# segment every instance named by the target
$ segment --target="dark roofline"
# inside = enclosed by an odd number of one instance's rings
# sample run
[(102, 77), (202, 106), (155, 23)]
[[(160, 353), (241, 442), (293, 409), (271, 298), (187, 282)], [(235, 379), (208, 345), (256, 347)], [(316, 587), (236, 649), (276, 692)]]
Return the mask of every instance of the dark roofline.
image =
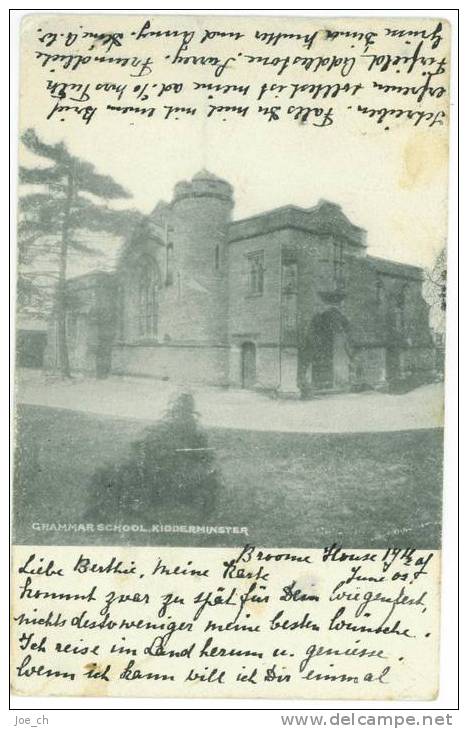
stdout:
[[(366, 255), (367, 261), (374, 262), (377, 266), (381, 265), (383, 269), (386, 268), (392, 268), (392, 267), (400, 269), (400, 270), (405, 269), (408, 273), (413, 272), (420, 278), (423, 272), (423, 267), (414, 265), (375, 256)], [(385, 271), (383, 270), (380, 272), (385, 273)]]
[(294, 205), (287, 205), (230, 223), (228, 239), (230, 243), (251, 238), (281, 230), (299, 230), (317, 236), (328, 236), (332, 234), (339, 238), (347, 241), (351, 246), (365, 250), (367, 246), (365, 239), (367, 231), (352, 224), (340, 208), (332, 203), (327, 204), (339, 210), (342, 220), (326, 220), (320, 214), (323, 203), (311, 208), (304, 208)]
[(307, 212), (314, 208), (305, 208), (292, 204), (289, 204), (282, 206), (249, 216), (248, 217), (235, 220), (230, 223), (230, 226), (257, 219), (266, 217), (274, 213), (283, 211), (291, 209), (296, 210), (302, 212)]
[(289, 210), (297, 211), (303, 213), (311, 213), (316, 210), (318, 210), (323, 206), (319, 203), (330, 205), (338, 208), (343, 215), (348, 221), (350, 227), (358, 231), (367, 232), (365, 229), (352, 223), (348, 220), (346, 215), (343, 212), (341, 206), (322, 199), (317, 205), (307, 208), (293, 204), (289, 204), (255, 214), (247, 217), (234, 220), (230, 223), (230, 227), (246, 222), (261, 218), (264, 218), (276, 213)]

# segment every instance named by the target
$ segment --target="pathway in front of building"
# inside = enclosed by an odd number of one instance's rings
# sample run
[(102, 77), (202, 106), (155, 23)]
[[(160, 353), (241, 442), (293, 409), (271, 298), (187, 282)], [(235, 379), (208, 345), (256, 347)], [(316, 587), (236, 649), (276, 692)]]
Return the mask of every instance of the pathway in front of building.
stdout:
[(163, 416), (172, 398), (181, 392), (190, 390), (194, 394), (197, 410), (204, 426), (266, 431), (303, 432), (315, 433), (392, 431), (439, 427), (443, 426), (443, 383), (423, 386), (403, 395), (370, 392), (334, 395), (308, 401), (276, 399), (252, 391), (178, 385), (142, 378), (116, 377), (100, 380), (77, 377), (68, 382), (49, 377), (38, 371), (21, 370), (18, 377), (17, 402), (33, 405), (67, 409), (107, 416), (153, 420), (158, 420)]

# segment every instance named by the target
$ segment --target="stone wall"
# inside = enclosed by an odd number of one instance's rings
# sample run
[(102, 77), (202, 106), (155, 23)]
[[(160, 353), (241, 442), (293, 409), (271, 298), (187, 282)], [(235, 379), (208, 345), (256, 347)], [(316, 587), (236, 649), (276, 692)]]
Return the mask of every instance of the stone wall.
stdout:
[(154, 344), (150, 345), (133, 345), (117, 344), (113, 347), (112, 356), (112, 374), (145, 376), (161, 380), (165, 380), (182, 385), (199, 384), (223, 386), (228, 384), (229, 347), (225, 346), (211, 346)]
[(204, 172), (189, 183), (180, 183), (176, 186), (175, 195), (168, 216), (168, 233), (167, 242), (170, 246), (171, 265), (170, 278), (162, 294), (160, 305), (160, 341), (193, 342), (227, 344), (228, 275), (227, 232), (232, 206), (231, 188), (228, 184)]
[[(231, 346), (231, 365), (230, 382), (236, 386), (241, 386), (241, 349), (244, 342), (252, 342), (256, 349), (256, 386), (270, 389), (278, 387), (280, 383), (280, 373), (278, 349), (280, 338), (280, 316), (281, 246), (289, 241), (290, 235), (288, 231), (282, 230), (243, 239), (231, 241), (229, 245), (229, 285), (228, 333)], [(250, 254), (261, 254), (263, 261), (263, 291), (255, 293), (249, 289), (249, 258)]]
[[(383, 387), (390, 376), (401, 377), (420, 371), (430, 372), (434, 365), (427, 306), (421, 292), (421, 269), (367, 256), (365, 231), (351, 223), (337, 205), (324, 201), (309, 210), (289, 206), (231, 223), (232, 187), (226, 182), (203, 170), (189, 181), (176, 184), (172, 202), (159, 204), (124, 249), (115, 277), (100, 272), (69, 281), (69, 349), (72, 368), (105, 374), (106, 367), (116, 373), (141, 375), (184, 382), (254, 387), (292, 392), (302, 383), (315, 389), (343, 388), (364, 385)], [(145, 268), (151, 269), (151, 285), (155, 290), (154, 323), (142, 333), (138, 280)], [(46, 359), (53, 363), (55, 335), (52, 330)], [(334, 353), (329, 360), (327, 330), (332, 331)], [(262, 263), (252, 275), (251, 267), (253, 258)], [(251, 286), (261, 276), (262, 287)], [(333, 377), (327, 376), (332, 360)]]

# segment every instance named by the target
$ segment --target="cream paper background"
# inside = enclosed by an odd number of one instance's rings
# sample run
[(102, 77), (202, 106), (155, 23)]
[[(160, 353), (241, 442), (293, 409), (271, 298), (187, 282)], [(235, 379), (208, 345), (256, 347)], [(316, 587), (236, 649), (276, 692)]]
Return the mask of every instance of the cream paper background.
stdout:
[[(390, 605), (376, 601), (369, 606), (370, 618), (353, 616), (361, 601), (329, 601), (334, 585), (350, 576), (350, 565), (362, 564), (362, 575), (381, 576), (381, 561), (384, 551), (376, 551), (378, 562), (322, 562), (322, 550), (291, 551), (298, 556), (308, 556), (310, 563), (252, 561), (238, 565), (253, 570), (262, 564), (269, 575), (266, 590), (256, 589), (257, 594), (270, 596), (269, 603), (247, 604), (237, 623), (260, 626), (260, 633), (203, 631), (208, 619), (225, 624), (234, 618), (237, 608), (228, 606), (206, 607), (190, 632), (174, 632), (166, 648), (180, 650), (195, 641), (196, 646), (190, 657), (151, 657), (143, 651), (161, 631), (73, 628), (69, 619), (87, 609), (89, 619), (103, 620), (99, 614), (107, 593), (149, 595), (149, 604), (125, 602), (111, 605), (110, 616), (118, 621), (123, 617), (162, 623), (171, 615), (175, 620), (190, 622), (198, 608), (192, 600), (200, 592), (218, 594), (221, 585), (227, 595), (236, 586), (241, 594), (253, 583), (251, 579), (222, 579), (223, 562), (236, 558), (242, 550), (202, 548), (96, 548), (14, 546), (14, 587), (13, 616), (27, 615), (46, 618), (50, 610), (68, 620), (63, 628), (46, 628), (13, 621), (12, 686), (15, 693), (29, 695), (165, 697), (355, 699), (372, 700), (435, 699), (438, 688), (439, 579), (439, 553), (434, 553), (424, 573), (413, 583), (387, 579), (384, 583), (354, 582), (339, 589), (364, 594), (370, 590), (396, 598), (404, 583), (406, 593), (414, 598), (425, 592), (426, 610), (416, 606), (398, 606), (388, 622), (389, 627), (399, 619), (414, 638), (327, 630), (327, 625), (339, 607), (346, 606), (346, 619), (360, 625), (377, 625), (387, 614)], [(365, 675), (368, 671), (378, 675), (388, 664), (392, 668), (382, 683), (303, 680), (297, 668), (310, 643), (341, 651), (358, 647), (382, 651), (387, 659), (328, 656), (312, 657), (307, 668), (325, 674)], [(36, 555), (35, 565), (46, 565), (49, 560), (64, 568), (65, 577), (32, 576), (33, 589), (85, 594), (96, 584), (95, 602), (18, 598), (26, 577), (17, 570), (32, 553)], [(112, 557), (136, 565), (136, 575), (79, 574), (72, 569), (80, 554), (105, 566)], [(28, 652), (33, 658), (28, 668), (44, 665), (52, 670), (76, 672), (75, 680), (42, 676), (18, 677), (17, 669)], [(284, 610), (284, 618), (300, 621), (306, 612), (321, 629), (270, 630), (270, 621), (279, 610)], [(262, 652), (264, 657), (200, 657), (199, 652), (208, 637), (213, 637), (213, 647)], [(166, 565), (208, 569), (209, 577), (166, 576), (150, 574), (159, 558)], [(175, 675), (175, 681), (145, 679), (127, 681), (117, 678), (131, 659), (140, 671)], [(228, 672), (224, 685), (184, 681), (190, 667), (206, 675), (215, 667)], [(319, 602), (279, 601), (283, 586), (294, 581), (305, 593), (319, 595)], [(58, 654), (54, 649), (56, 642), (69, 643), (76, 647), (100, 645), (98, 656)], [(33, 631), (35, 641), (47, 636), (46, 651), (20, 650), (19, 638)], [(172, 606), (164, 618), (156, 617), (163, 594), (184, 596), (185, 604)], [(111, 663), (109, 682), (81, 677), (94, 661), (101, 670)], [(266, 671), (275, 664), (280, 675), (290, 674), (290, 680), (282, 683), (263, 681)], [(239, 671), (250, 674), (255, 667), (258, 671), (256, 685), (234, 680)], [(138, 656), (110, 654), (111, 644), (135, 648)], [(406, 571), (398, 559), (387, 575)], [(416, 557), (426, 558), (430, 553), (418, 550)], [(287, 653), (274, 657), (275, 647)], [(272, 554), (284, 554), (286, 550), (267, 550)], [(366, 555), (365, 550), (354, 550), (355, 555)]]
[[(109, 30), (110, 16), (69, 16), (27, 17), (22, 25), (20, 131), (32, 126), (47, 142), (65, 140), (73, 154), (92, 160), (100, 172), (112, 175), (135, 194), (135, 204), (148, 213), (160, 197), (168, 199), (174, 183), (205, 167), (230, 181), (236, 189), (236, 216), (242, 217), (287, 203), (310, 206), (323, 197), (341, 204), (354, 223), (369, 230), (369, 253), (419, 265), (430, 265), (445, 239), (447, 188), (447, 126), (430, 129), (392, 122), (390, 132), (357, 115), (341, 115), (332, 127), (318, 129), (288, 121), (267, 124), (260, 116), (223, 123), (198, 117), (173, 122), (97, 114), (89, 126), (70, 115), (64, 124), (57, 118), (46, 122), (44, 110), (51, 105), (42, 87), (48, 75), (32, 60), (37, 28), (70, 31), (84, 23), (97, 30)], [(415, 641), (395, 669), (391, 685), (362, 692), (348, 685), (297, 681), (286, 684), (226, 689), (218, 693), (213, 686), (154, 684), (148, 682), (128, 683), (129, 695), (174, 696), (248, 696), (381, 699), (402, 698), (434, 698), (437, 692), (438, 652), (437, 641), (439, 568), (433, 560), (430, 580), (426, 580), (431, 602), (424, 619), (431, 639)], [(283, 30), (286, 22), (293, 33), (320, 27), (353, 29), (386, 27), (387, 19), (310, 19), (165, 17), (157, 22), (167, 28), (198, 28)], [(69, 681), (13, 681), (14, 691), (21, 694), (88, 695), (125, 695), (125, 688), (114, 683), (87, 686), (75, 681), (72, 692)], [(122, 68), (87, 67), (67, 78), (76, 82), (123, 81)], [(165, 68), (154, 80), (214, 80), (212, 72), (181, 66)], [(144, 564), (153, 560), (156, 549), (86, 548), (86, 554), (100, 560), (110, 552), (128, 560), (135, 553)], [(60, 562), (73, 562), (80, 551), (73, 547), (40, 547), (41, 553)], [(242, 84), (276, 80), (269, 72), (256, 66), (246, 66), (242, 74)], [(339, 579), (337, 566), (320, 565), (314, 575), (324, 587)], [(203, 551), (203, 563), (217, 565), (224, 550), (186, 550), (183, 560)], [(436, 19), (406, 18), (397, 21), (406, 28), (435, 27)], [(427, 110), (444, 108), (448, 114), (449, 95), (437, 100), (426, 99), (422, 106)], [(113, 29), (135, 28), (137, 19), (117, 16), (111, 20)], [(275, 573), (275, 586), (295, 576), (286, 562)], [(403, 97), (387, 97), (387, 106), (417, 108)], [(14, 546), (14, 560), (16, 564), (35, 548)], [(103, 589), (121, 589), (125, 578), (108, 579)], [(349, 42), (334, 41), (333, 53), (349, 53)], [(157, 553), (171, 560), (183, 550), (158, 548)], [(443, 44), (436, 52), (447, 55), (449, 30), (445, 23)], [(67, 582), (67, 589), (83, 589), (83, 581), (78, 578)], [(264, 48), (261, 55), (286, 55), (287, 50)], [(369, 90), (359, 101), (380, 106)], [(385, 83), (401, 83), (401, 75), (386, 73)], [(348, 103), (346, 96), (331, 101), (337, 110)], [(127, 54), (145, 55), (141, 45), (138, 49), (126, 46)], [(229, 40), (223, 40), (222, 55), (231, 55)], [(332, 81), (317, 75), (306, 79), (301, 75), (300, 81)], [(21, 161), (28, 165), (34, 161), (21, 149)], [(271, 650), (271, 639), (267, 635), (263, 649)], [(161, 54), (163, 40), (151, 47)], [(418, 84), (420, 76), (412, 76), (406, 82)], [(314, 563), (319, 564), (319, 550), (313, 550)], [(400, 647), (396, 639), (391, 648), (396, 655)], [(330, 607), (320, 602), (318, 615)], [(13, 664), (18, 658), (18, 648), (13, 649)], [(244, 45), (242, 40), (235, 44), (236, 51)], [(298, 80), (290, 74), (284, 82)], [(360, 79), (355, 69), (352, 82)], [(317, 100), (310, 105), (329, 105)], [(315, 55), (302, 49), (300, 55)], [(12, 610), (19, 609), (16, 598)]]
[[(273, 47), (250, 40), (255, 29), (267, 32), (308, 33), (325, 29), (354, 32), (381, 31), (388, 27), (432, 31), (439, 21), (434, 18), (301, 18), (144, 15), (92, 15), (26, 16), (22, 21), (20, 128), (34, 127), (39, 135), (50, 143), (64, 139), (72, 153), (92, 161), (100, 172), (111, 175), (134, 194), (134, 204), (148, 214), (160, 198), (169, 199), (175, 182), (192, 176), (203, 167), (233, 183), (236, 197), (235, 217), (244, 217), (290, 203), (310, 207), (323, 197), (341, 205), (352, 222), (368, 231), (369, 254), (418, 265), (430, 265), (446, 239), (447, 176), (449, 93), (438, 99), (427, 96), (419, 105), (411, 95), (376, 93), (371, 79), (387, 84), (419, 86), (424, 81), (423, 68), (406, 75), (401, 65), (384, 73), (366, 72), (367, 61), (359, 58), (364, 43), (339, 37), (327, 46), (317, 42), (310, 50), (284, 40)], [(306, 83), (363, 82), (366, 87), (356, 98), (346, 94), (322, 100), (299, 95), (291, 103), (336, 108), (336, 123), (323, 129), (286, 119), (270, 123), (260, 116), (249, 113), (245, 118), (206, 119), (202, 113), (175, 121), (161, 119), (158, 112), (152, 119), (98, 112), (87, 126), (70, 112), (62, 123), (58, 114), (49, 120), (44, 119), (54, 104), (44, 89), (46, 80), (76, 82), (157, 83), (184, 82), (183, 102), (208, 108), (207, 94), (189, 90), (192, 81), (249, 84), (255, 89), (260, 83)], [(336, 72), (308, 72), (291, 68), (278, 77), (274, 68), (245, 63), (228, 70), (217, 80), (212, 67), (168, 63), (163, 56), (174, 53), (180, 42), (175, 39), (133, 40), (127, 33), (138, 29), (149, 18), (155, 30), (176, 29), (201, 33), (206, 28), (227, 33), (238, 31), (250, 36), (236, 41), (226, 38), (192, 46), (183, 54), (231, 57), (250, 51), (256, 55), (272, 57), (334, 55), (359, 57), (351, 74), (344, 79)], [(110, 56), (154, 56), (153, 74), (142, 79), (130, 78), (129, 69), (106, 64), (88, 64), (73, 72), (42, 70), (34, 55), (35, 49), (53, 53), (58, 46), (44, 47), (36, 39), (46, 32), (80, 32), (80, 26), (95, 32), (123, 31), (126, 35), (123, 47), (111, 49)], [(404, 109), (445, 110), (446, 125), (431, 127), (393, 120), (389, 130), (346, 108), (359, 102), (364, 105)], [(417, 38), (385, 39), (378, 39), (379, 53), (408, 54), (416, 43)], [(449, 57), (450, 24), (443, 20), (442, 41), (434, 52), (426, 41), (422, 54)], [(256, 106), (255, 95), (250, 98), (235, 94), (216, 94), (215, 102)], [(289, 105), (270, 93), (258, 103)], [(432, 86), (448, 85), (448, 73), (432, 78)], [(183, 94), (162, 97), (154, 104), (175, 103)], [(34, 159), (19, 149), (26, 165)], [(135, 100), (135, 105), (151, 107), (152, 103)], [(66, 52), (90, 47), (81, 43)]]

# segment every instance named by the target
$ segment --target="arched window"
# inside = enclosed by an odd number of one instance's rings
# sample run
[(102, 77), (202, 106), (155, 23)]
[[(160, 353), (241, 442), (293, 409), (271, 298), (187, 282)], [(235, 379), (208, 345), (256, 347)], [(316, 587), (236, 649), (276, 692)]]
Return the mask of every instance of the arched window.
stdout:
[(155, 280), (154, 269), (151, 265), (145, 265), (143, 264), (139, 271), (138, 284), (138, 335), (145, 337), (151, 337), (157, 335), (157, 285)]

